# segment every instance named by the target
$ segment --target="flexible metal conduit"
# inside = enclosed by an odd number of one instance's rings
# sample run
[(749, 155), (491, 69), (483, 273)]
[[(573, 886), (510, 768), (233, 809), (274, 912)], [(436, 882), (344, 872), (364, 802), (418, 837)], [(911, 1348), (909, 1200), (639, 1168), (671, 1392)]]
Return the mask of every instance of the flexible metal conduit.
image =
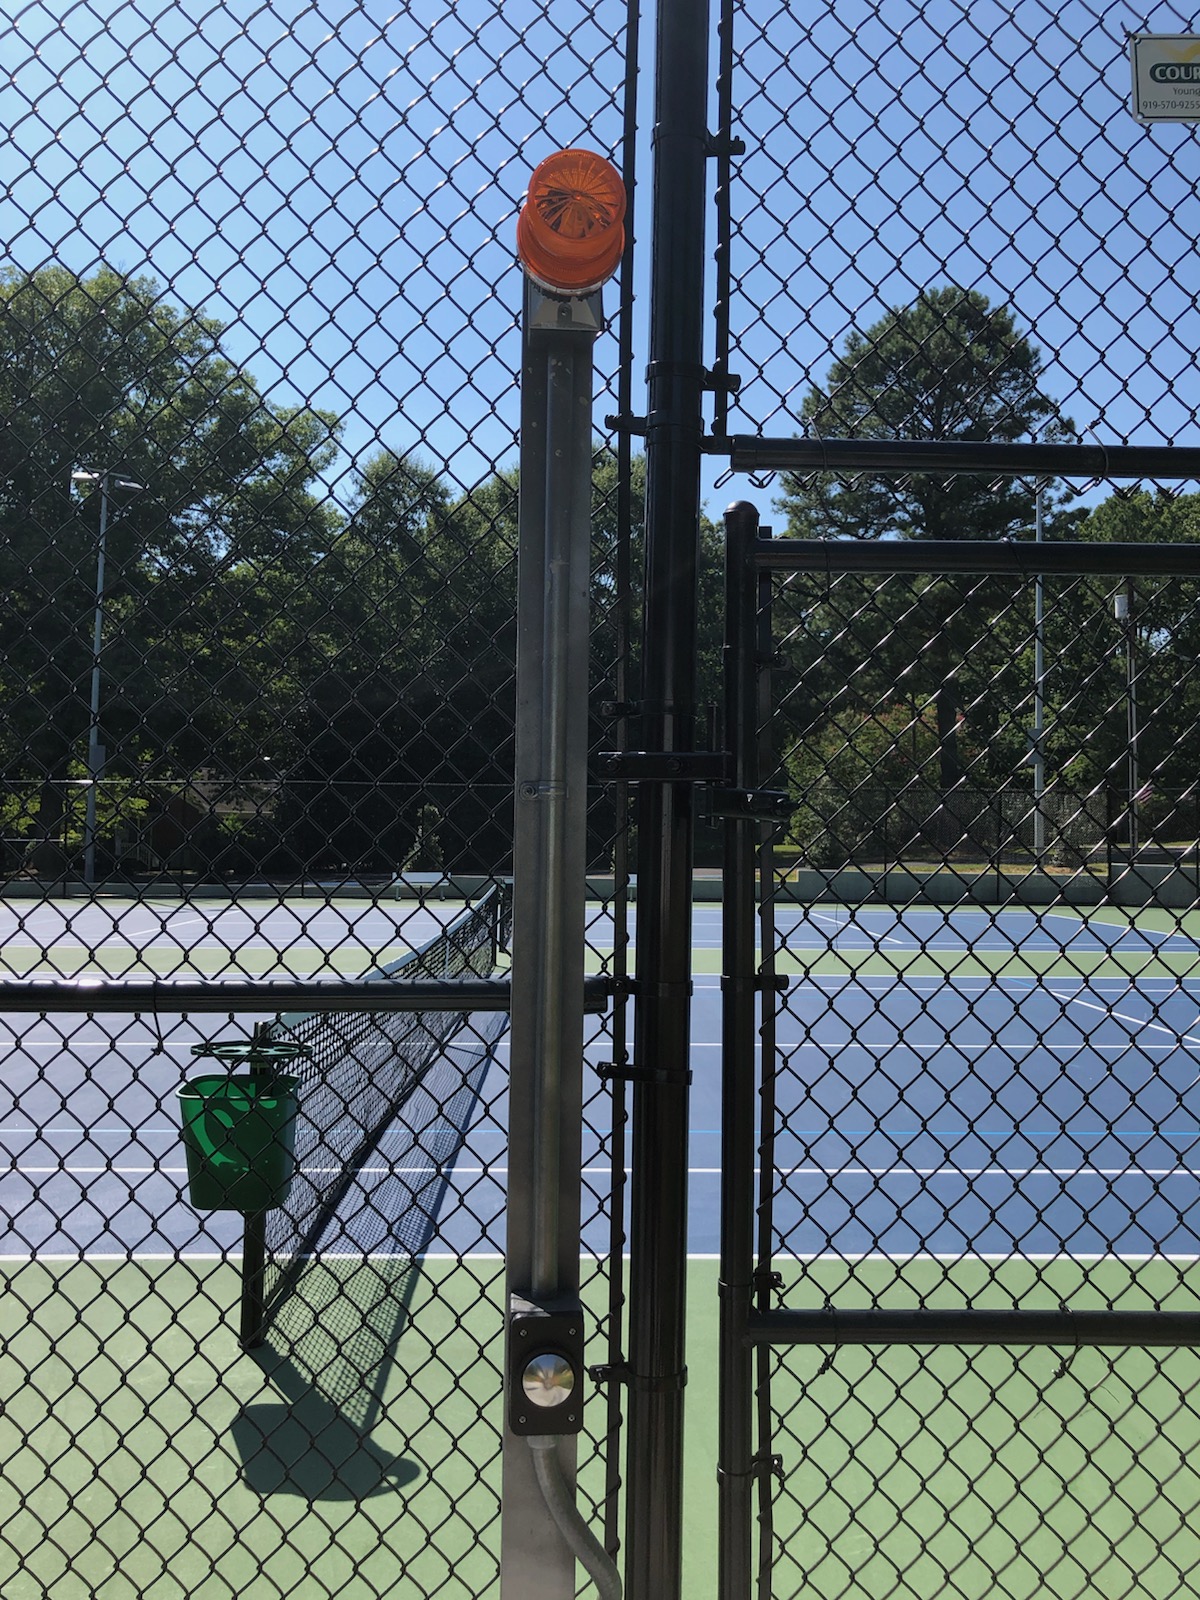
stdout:
[(622, 1586), (619, 1571), (578, 1510), (565, 1482), (557, 1454), (557, 1438), (550, 1436), (535, 1436), (528, 1439), (538, 1483), (547, 1507), (566, 1543), (592, 1579), (600, 1600), (621, 1600)]

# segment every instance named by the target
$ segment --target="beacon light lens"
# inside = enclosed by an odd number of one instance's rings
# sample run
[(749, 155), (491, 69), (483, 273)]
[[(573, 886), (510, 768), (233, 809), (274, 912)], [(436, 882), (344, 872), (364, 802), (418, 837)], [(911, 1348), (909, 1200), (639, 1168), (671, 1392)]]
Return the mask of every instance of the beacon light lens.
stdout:
[(625, 191), (620, 175), (608, 160), (588, 150), (570, 149), (548, 156), (534, 171), (517, 226), (518, 255), (528, 276), (543, 289), (555, 294), (582, 295), (596, 290), (615, 272), (624, 250)]

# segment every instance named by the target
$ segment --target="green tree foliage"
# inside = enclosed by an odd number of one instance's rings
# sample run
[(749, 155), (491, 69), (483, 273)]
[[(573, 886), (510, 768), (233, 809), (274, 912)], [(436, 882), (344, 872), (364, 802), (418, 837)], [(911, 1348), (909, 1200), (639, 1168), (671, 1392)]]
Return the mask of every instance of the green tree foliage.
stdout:
[[(848, 576), (815, 593), (790, 651), (791, 667), (805, 682), (795, 737), (812, 738), (826, 708), (854, 701), (864, 716), (877, 716), (897, 702), (935, 706), (939, 788), (944, 795), (967, 778), (997, 782), (1011, 774), (1021, 734), (1005, 737), (1012, 714), (1003, 701), (1009, 665), (1021, 657), (1031, 633), (1031, 597), (1014, 604), (1011, 587), (986, 580), (970, 584), (970, 602), (964, 603), (964, 584), (931, 574), (916, 580)], [(980, 292), (950, 286), (923, 291), (910, 306), (894, 308), (864, 333), (852, 333), (823, 385), (808, 393), (801, 410), (806, 433), (815, 436), (966, 442), (1068, 437), (1073, 427), (1042, 388), (1042, 358), (1005, 307), (992, 307)], [(867, 473), (846, 477), (786, 474), (780, 503), (794, 538), (985, 540), (1033, 535), (1035, 487), (1021, 480), (914, 473), (900, 479)], [(1047, 537), (1065, 537), (1080, 513), (1068, 509), (1065, 496), (1048, 491), (1043, 495)], [(979, 751), (970, 761), (960, 747), (964, 719)]]
[[(450, 871), (495, 870), (509, 858), (513, 783), (519, 478), (516, 468), (499, 471), (475, 488), (452, 497), (431, 466), (383, 450), (366, 462), (355, 487), (344, 526), (313, 570), (306, 620), (297, 628), (296, 669), (304, 691), (305, 733), (287, 783), (288, 835), (294, 855), (303, 860), (326, 843), (334, 859), (394, 868), (420, 848), (436, 812), (438, 851)], [(640, 581), (640, 538), (644, 491), (644, 462), (632, 463), (629, 506), (618, 504), (620, 472), (615, 454), (598, 446), (593, 465), (591, 706), (628, 695), (636, 674), (638, 618), (626, 629), (620, 619)], [(593, 865), (607, 861), (615, 824), (610, 793), (596, 788), (589, 829)], [(621, 521), (628, 515), (635, 531), (627, 555), (621, 555)], [(591, 741), (603, 745), (607, 730), (597, 715)]]
[(812, 739), (793, 750), (788, 768), (789, 781), (799, 803), (788, 837), (803, 847), (805, 858), (814, 865), (834, 867), (851, 859), (881, 862), (905, 854), (939, 804), (938, 729), (933, 706), (915, 708), (899, 702), (877, 708), (872, 715), (831, 716), (818, 726)]
[[(1043, 360), (1006, 307), (992, 307), (981, 292), (949, 286), (921, 292), (911, 305), (892, 309), (864, 333), (851, 332), (823, 387), (815, 387), (803, 401), (801, 416), (807, 436), (958, 442), (1002, 442), (1035, 437), (1048, 440), (1072, 436), (1073, 426), (1041, 387)], [(902, 479), (866, 473), (845, 480), (824, 474), (784, 476), (782, 505), (792, 537), (990, 539), (1033, 522), (1034, 494), (1030, 483), (1010, 479), (994, 481), (980, 475), (911, 474)]]
[[(1086, 752), (1088, 779), (1123, 797), (1128, 786), (1129, 669), (1133, 669), (1139, 786), (1145, 786), (1144, 823), (1162, 826), (1166, 836), (1178, 836), (1170, 814), (1182, 797), (1193, 797), (1188, 836), (1195, 834), (1196, 750), (1200, 743), (1200, 593), (1196, 584), (1173, 577), (1147, 577), (1132, 570), (1127, 578), (1079, 581), (1076, 610), (1086, 609), (1094, 620), (1095, 637), (1109, 641), (1103, 661), (1087, 675), (1068, 653), (1055, 657), (1055, 715), (1073, 743)], [(1091, 511), (1081, 526), (1081, 537), (1100, 543), (1200, 544), (1200, 495), (1129, 489), (1115, 493)], [(1117, 595), (1123, 596), (1123, 617), (1115, 616)]]
[(57, 777), (86, 744), (101, 494), (99, 483), (71, 486), (73, 468), (104, 469), (144, 486), (133, 492), (110, 485), (107, 528), (104, 738), (124, 772), (160, 776), (216, 761), (245, 761), (273, 724), (243, 645), (270, 625), (268, 613), (254, 607), (253, 571), (282, 566), (294, 577), (325, 547), (338, 519), (316, 484), (335, 453), (337, 423), (328, 413), (271, 405), (222, 349), (223, 326), (210, 316), (173, 306), (154, 280), (101, 269), (85, 279), (53, 266), (34, 273), (0, 272), (0, 405), (8, 421), (0, 439), (0, 558), (6, 590), (14, 597), (0, 639), (8, 679), (6, 770)]
[[(192, 842), (175, 860), (198, 870), (385, 870), (436, 850), (450, 870), (500, 868), (511, 848), (519, 480), (515, 467), (459, 493), (417, 456), (382, 448), (330, 492), (340, 424), (332, 414), (274, 403), (226, 351), (226, 328), (207, 313), (174, 305), (156, 281), (103, 269), (83, 278), (56, 266), (34, 273), (0, 272), (0, 392), (9, 426), (0, 438), (0, 571), (13, 602), (0, 619), (5, 828), (77, 844), (76, 805), (84, 791), (102, 493), (99, 479), (71, 485), (75, 468), (108, 474), (100, 737), (107, 750), (99, 812), (102, 839), (162, 816)], [(593, 701), (636, 697), (640, 620), (630, 607), (640, 585), (645, 463), (635, 460), (628, 487), (612, 451), (596, 449), (593, 480)], [(720, 550), (716, 531), (706, 525), (701, 587), (705, 615), (702, 699), (716, 697), (720, 651)], [(610, 792), (597, 786), (591, 830), (597, 863), (608, 852), (615, 824)], [(593, 743), (609, 742), (597, 721)]]
[(441, 811), (440, 844), (451, 867), (477, 866), (462, 850), (501, 848), (494, 838), (479, 840), (478, 832), (511, 797), (512, 677), (515, 643), (515, 486), (499, 475), (473, 494), (453, 499), (433, 468), (413, 457), (380, 450), (360, 470), (344, 525), (312, 570), (295, 618), (292, 663), (299, 695), (289, 717), (295, 753), (287, 775), (292, 848), (299, 861), (325, 850), (333, 865), (355, 863), (394, 870), (410, 855), (429, 805)]

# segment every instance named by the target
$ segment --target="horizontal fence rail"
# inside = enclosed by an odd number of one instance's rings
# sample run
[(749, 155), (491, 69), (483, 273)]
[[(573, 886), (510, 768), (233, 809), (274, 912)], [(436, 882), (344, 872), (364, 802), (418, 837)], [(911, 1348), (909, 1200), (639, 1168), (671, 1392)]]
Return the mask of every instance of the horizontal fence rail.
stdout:
[[(97, 1015), (111, 1013), (215, 1014), (292, 1012), (331, 1013), (507, 1012), (511, 1006), (511, 987), (508, 978), (440, 979), (407, 979), (397, 984), (375, 981), (297, 980), (231, 981), (167, 980), (147, 982), (90, 979), (0, 982), (0, 1013), (41, 1014), (57, 1012)], [(603, 1013), (613, 986), (606, 977), (585, 979), (585, 1005), (590, 1014)]]
[(1160, 1311), (1080, 1310), (912, 1310), (854, 1309), (804, 1310), (788, 1308), (748, 1315), (744, 1338), (750, 1346), (850, 1345), (959, 1346), (983, 1345), (1139, 1348), (1200, 1346), (1200, 1313)]
[(1029, 540), (975, 542), (967, 540), (800, 540), (773, 538), (754, 541), (753, 563), (763, 571), (787, 572), (964, 573), (1027, 575), (1200, 575), (1200, 544), (1158, 545), (1127, 543), (1036, 542)]
[(752, 473), (770, 471), (848, 473), (868, 471), (905, 477), (919, 473), (952, 475), (969, 473), (1097, 479), (1132, 479), (1179, 480), (1200, 478), (1200, 449), (1194, 447), (1039, 443), (1032, 442), (833, 438), (759, 438), (738, 435), (725, 440), (712, 439), (707, 446), (714, 453), (729, 454), (734, 470)]

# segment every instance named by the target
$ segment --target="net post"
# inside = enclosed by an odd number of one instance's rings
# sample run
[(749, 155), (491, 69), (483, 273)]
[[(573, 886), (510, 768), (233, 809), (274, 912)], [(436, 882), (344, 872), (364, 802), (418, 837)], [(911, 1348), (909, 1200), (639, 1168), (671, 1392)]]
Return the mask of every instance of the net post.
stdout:
[(259, 1210), (245, 1215), (242, 1266), (242, 1287), (239, 1324), (239, 1343), (244, 1350), (256, 1348), (263, 1344), (265, 1319), (264, 1312), (266, 1217), (265, 1211)]

